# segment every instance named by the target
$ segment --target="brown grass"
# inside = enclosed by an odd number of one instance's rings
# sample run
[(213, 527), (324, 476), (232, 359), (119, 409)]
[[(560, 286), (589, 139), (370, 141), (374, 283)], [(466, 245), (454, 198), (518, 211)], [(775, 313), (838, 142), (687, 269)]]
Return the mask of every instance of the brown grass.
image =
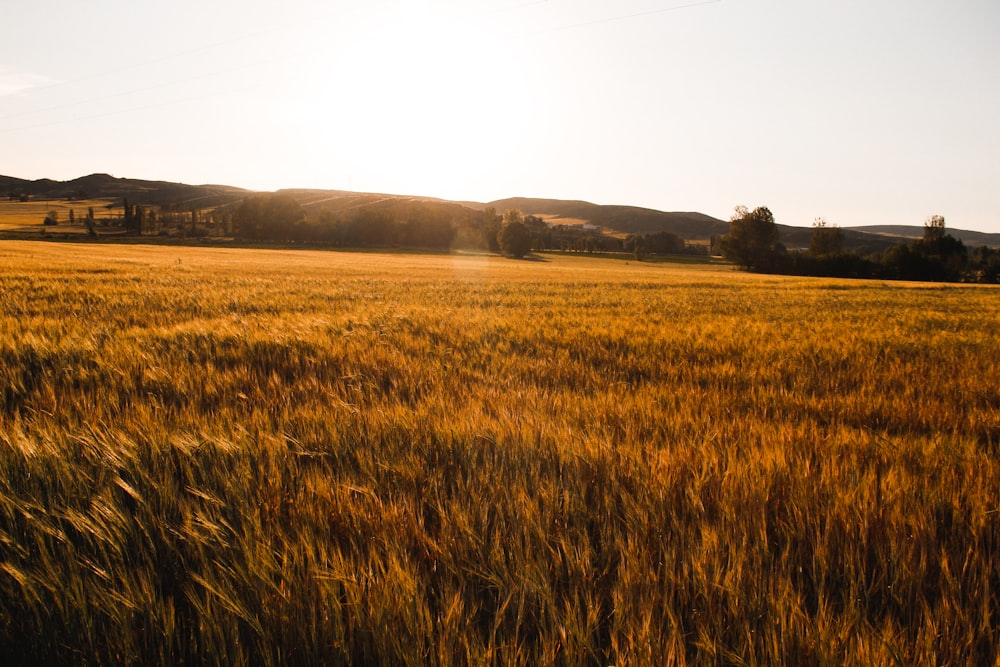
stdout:
[[(9, 201), (4, 199), (0, 201), (0, 232), (29, 233), (41, 233), (44, 220), (50, 211), (57, 211), (59, 225), (46, 227), (45, 234), (61, 234), (80, 235), (88, 233), (83, 221), (90, 206), (95, 209), (95, 216), (99, 219), (107, 216), (108, 212), (105, 207), (113, 201), (109, 199), (97, 199), (70, 201), (64, 199), (54, 200), (34, 200), (26, 202)], [(72, 209), (76, 219), (76, 225), (69, 225), (69, 214)], [(117, 213), (121, 214), (121, 202), (118, 201)]]
[(514, 262), (492, 258), (0, 243), (0, 652), (12, 663), (441, 664), (996, 664), (1000, 616), (998, 491), (1000, 487), (999, 292), (994, 289), (750, 276), (717, 268), (554, 257), (549, 262)]

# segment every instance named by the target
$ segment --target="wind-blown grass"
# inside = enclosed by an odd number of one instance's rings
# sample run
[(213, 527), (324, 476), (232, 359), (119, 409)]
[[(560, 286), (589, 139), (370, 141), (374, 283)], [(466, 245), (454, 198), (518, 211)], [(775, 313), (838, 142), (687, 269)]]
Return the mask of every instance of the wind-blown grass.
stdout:
[(525, 264), (491, 258), (0, 243), (0, 652), (9, 664), (290, 664), (994, 664), (1000, 642), (1000, 388), (1000, 293), (995, 289), (760, 277), (717, 269), (563, 258)]

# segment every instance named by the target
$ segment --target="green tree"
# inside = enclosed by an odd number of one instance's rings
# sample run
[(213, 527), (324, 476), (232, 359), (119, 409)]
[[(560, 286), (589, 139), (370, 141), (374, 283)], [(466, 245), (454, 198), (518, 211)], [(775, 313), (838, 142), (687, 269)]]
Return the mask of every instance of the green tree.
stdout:
[(945, 217), (936, 214), (929, 217), (924, 224), (924, 240), (930, 242), (935, 242), (941, 239), (945, 236)]
[(938, 268), (927, 279), (952, 281), (960, 279), (968, 264), (968, 251), (964, 244), (961, 240), (946, 233), (944, 216), (939, 215), (933, 215), (925, 222), (923, 239), (919, 240), (915, 243), (917, 251), (926, 256), (931, 263)]
[(85, 219), (85, 223), (89, 236), (96, 236), (95, 219), (95, 213), (93, 207), (88, 207), (88, 211), (87, 215)]
[(457, 229), (448, 212), (424, 203), (415, 203), (408, 208), (405, 221), (397, 223), (400, 228), (400, 234), (403, 245), (410, 247), (429, 248), (444, 250), (450, 249), (455, 237)]
[(123, 221), (124, 227), (126, 231), (132, 231), (133, 227), (133, 210), (129, 203), (127, 197), (123, 199), (123, 209), (124, 207)]
[(635, 261), (643, 261), (645, 254), (645, 236), (633, 236), (628, 240), (630, 241)]
[(494, 252), (500, 252), (500, 247), (498, 241), (498, 236), (502, 226), (502, 220), (494, 207), (488, 207), (483, 211), (482, 222), (482, 227), (483, 237), (487, 250)]
[(524, 215), (519, 209), (511, 208), (504, 212), (503, 219), (503, 223), (508, 224), (514, 222), (524, 223)]
[(883, 256), (882, 261), (885, 272), (891, 277), (909, 280), (936, 281), (956, 281), (962, 279), (966, 272), (969, 262), (969, 253), (962, 241), (946, 233), (945, 228), (945, 219), (939, 215), (933, 215), (925, 221), (923, 238), (890, 248)]
[[(287, 240), (294, 226), (304, 220), (304, 211), (294, 198), (283, 194), (261, 194), (248, 196), (236, 210), (233, 216), (234, 230), (239, 237), (255, 240)], [(196, 212), (192, 211), (192, 220), (196, 220)]]
[(523, 258), (531, 249), (533, 236), (530, 230), (523, 220), (523, 215), (519, 210), (510, 209), (505, 213), (503, 224), (497, 236), (498, 245), (503, 254), (515, 258)]
[(783, 249), (779, 242), (779, 233), (771, 211), (765, 207), (758, 207), (751, 211), (744, 206), (738, 206), (730, 220), (730, 232), (720, 240), (723, 256), (746, 270), (764, 272), (773, 270), (776, 266)]
[(133, 206), (132, 221), (133, 229), (137, 234), (142, 235), (146, 233), (147, 215), (146, 209), (138, 205)]
[(675, 234), (665, 231), (645, 234), (641, 236), (641, 244), (644, 251), (650, 254), (678, 254), (684, 251), (685, 245), (683, 240)]
[(843, 248), (843, 232), (837, 225), (830, 225), (822, 218), (816, 218), (812, 226), (813, 230), (810, 240), (809, 253), (815, 256), (827, 256), (839, 254)]
[(972, 267), (971, 276), (976, 282), (985, 283), (996, 283), (1000, 282), (1000, 249), (991, 248), (984, 245), (976, 249), (970, 259), (973, 265)]

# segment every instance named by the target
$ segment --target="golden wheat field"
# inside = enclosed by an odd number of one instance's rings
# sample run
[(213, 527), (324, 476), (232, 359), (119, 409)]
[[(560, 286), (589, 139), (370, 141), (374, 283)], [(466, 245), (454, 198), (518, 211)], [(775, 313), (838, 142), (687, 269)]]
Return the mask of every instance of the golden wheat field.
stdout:
[(564, 257), (519, 262), (496, 257), (0, 242), (0, 652), (6, 664), (807, 665), (998, 664), (1000, 612), (1000, 291), (991, 288), (750, 276), (723, 268)]

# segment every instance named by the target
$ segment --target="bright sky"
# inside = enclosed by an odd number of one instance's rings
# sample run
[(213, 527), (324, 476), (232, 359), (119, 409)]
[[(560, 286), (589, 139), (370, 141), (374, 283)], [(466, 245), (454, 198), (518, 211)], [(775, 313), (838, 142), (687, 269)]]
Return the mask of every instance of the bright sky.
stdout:
[(98, 171), (124, 177), (231, 185), (266, 190), (290, 187), (345, 189), (485, 201), (512, 196), (551, 197), (705, 213), (727, 219), (736, 204), (769, 206), (779, 223), (808, 227), (817, 216), (837, 225), (920, 224), (932, 214), (944, 215), (950, 228), (1000, 232), (1000, 6), (998, 0), (174, 0), (170, 2), (35, 0), (6, 5), (0, 52), (0, 175), (66, 180)]

